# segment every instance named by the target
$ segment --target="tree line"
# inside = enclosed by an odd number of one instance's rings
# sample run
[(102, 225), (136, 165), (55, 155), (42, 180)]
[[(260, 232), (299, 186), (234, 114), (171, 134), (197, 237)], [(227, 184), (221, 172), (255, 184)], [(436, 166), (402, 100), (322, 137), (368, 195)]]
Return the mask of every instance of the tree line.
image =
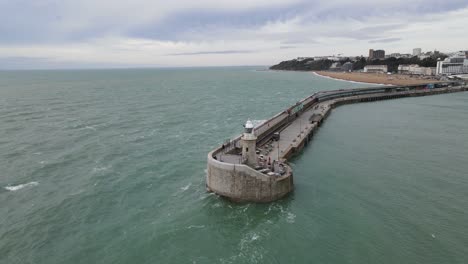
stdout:
[[(393, 57), (384, 59), (367, 60), (366, 58), (362, 57), (357, 57), (352, 60), (348, 58), (339, 62), (343, 64), (347, 62), (353, 62), (353, 70), (357, 71), (363, 69), (367, 65), (387, 65), (389, 72), (398, 72), (398, 65), (412, 64), (416, 64), (423, 67), (436, 67), (438, 59), (444, 60), (447, 56), (443, 54), (439, 54), (426, 58), (422, 59), (416, 56), (409, 58), (397, 58)], [(306, 71), (317, 71), (328, 70), (331, 66), (335, 62), (327, 59), (325, 60), (318, 60), (316, 61), (311, 58), (310, 59), (298, 60), (294, 59), (294, 60), (283, 61), (276, 65), (271, 66), (270, 69), (275, 70)]]

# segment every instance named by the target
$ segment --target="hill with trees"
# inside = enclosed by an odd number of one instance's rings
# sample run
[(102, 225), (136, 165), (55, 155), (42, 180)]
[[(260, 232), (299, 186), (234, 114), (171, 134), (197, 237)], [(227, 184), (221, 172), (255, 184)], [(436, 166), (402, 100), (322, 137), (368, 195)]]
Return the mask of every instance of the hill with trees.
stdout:
[[(358, 71), (363, 69), (367, 65), (387, 65), (389, 72), (398, 72), (398, 65), (415, 64), (424, 67), (436, 67), (437, 61), (439, 58), (442, 60), (446, 58), (447, 56), (443, 54), (438, 54), (438, 55), (429, 57), (421, 60), (416, 56), (409, 58), (397, 58), (393, 57), (380, 60), (381, 59), (371, 60), (367, 60), (363, 57), (357, 57), (349, 59), (350, 58), (339, 61), (342, 65), (343, 64), (350, 61), (353, 62), (353, 70)], [(295, 59), (286, 61), (283, 61), (276, 65), (270, 67), (271, 70), (305, 71), (319, 71), (328, 70), (334, 62), (328, 59), (324, 60), (314, 60), (312, 57), (307, 59), (299, 60)]]

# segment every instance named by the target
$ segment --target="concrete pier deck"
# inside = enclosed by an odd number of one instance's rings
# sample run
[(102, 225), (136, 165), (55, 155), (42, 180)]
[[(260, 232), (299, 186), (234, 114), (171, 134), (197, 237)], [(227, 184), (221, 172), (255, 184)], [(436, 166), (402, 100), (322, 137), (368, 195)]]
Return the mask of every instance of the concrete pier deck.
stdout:
[(299, 142), (303, 141), (305, 136), (306, 137), (309, 135), (310, 131), (314, 131), (317, 127), (319, 123), (311, 123), (310, 119), (314, 114), (323, 117), (332, 109), (328, 103), (317, 104), (317, 108), (313, 108), (309, 109), (303, 113), (299, 116), (283, 129), (280, 131), (278, 131), (280, 135), (280, 139), (275, 141), (270, 141), (266, 144), (270, 144), (273, 148), (267, 155), (271, 160), (287, 160), (286, 154), (288, 149), (295, 145)]
[(318, 92), (302, 100), (255, 128), (255, 133), (258, 138), (256, 148), (258, 155), (258, 166), (250, 167), (243, 163), (243, 158), (241, 154), (241, 136), (227, 142), (208, 154), (207, 189), (235, 201), (260, 202), (268, 202), (276, 200), (286, 195), (293, 190), (293, 171), (286, 162), (305, 147), (312, 138), (315, 132), (335, 107), (345, 104), (385, 100), (408, 97), (423, 96), (468, 91), (468, 85), (463, 82), (445, 83), (410, 86), (386, 86)]

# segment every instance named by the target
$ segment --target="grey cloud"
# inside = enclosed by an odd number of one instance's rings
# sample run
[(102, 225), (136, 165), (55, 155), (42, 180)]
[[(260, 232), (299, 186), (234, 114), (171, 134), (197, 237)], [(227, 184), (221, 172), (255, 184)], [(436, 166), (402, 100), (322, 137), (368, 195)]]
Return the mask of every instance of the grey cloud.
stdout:
[[(284, 41), (281, 42), (282, 45), (289, 45), (306, 44), (318, 44), (319, 42), (315, 40), (311, 39), (307, 37), (300, 37), (302, 38), (292, 39), (291, 39)], [(286, 35), (285, 37), (287, 37)]]
[(342, 29), (325, 33), (323, 34), (329, 37), (342, 37), (354, 39), (359, 40), (371, 40), (381, 38), (389, 34), (390, 31), (397, 29), (401, 29), (407, 27), (407, 24), (386, 24), (388, 25), (371, 26), (349, 31), (344, 30), (346, 29)]
[(295, 49), (298, 47), (294, 46), (280, 46), (280, 49)]
[(140, 64), (136, 65), (132, 64), (101, 63), (90, 63), (70, 61), (59, 61), (52, 59), (44, 57), (36, 57), (14, 56), (7, 57), (0, 57), (0, 70), (22, 70), (37, 69), (41, 70), (56, 69), (74, 69), (97, 68), (119, 68), (142, 67), (160, 67), (164, 65), (156, 65)]
[(387, 38), (383, 39), (380, 39), (370, 40), (369, 43), (387, 43), (396, 42), (402, 40), (401, 38)]
[(220, 54), (239, 54), (252, 53), (256, 51), (252, 50), (225, 50), (223, 51), (206, 51), (192, 52), (176, 53), (166, 54), (169, 56), (184, 56), (201, 55)]
[(360, 32), (364, 32), (370, 34), (380, 34), (386, 31), (390, 31), (396, 29), (400, 29), (405, 27), (408, 25), (405, 23), (401, 23), (397, 24), (391, 24), (375, 26), (371, 26), (362, 28), (356, 31)]

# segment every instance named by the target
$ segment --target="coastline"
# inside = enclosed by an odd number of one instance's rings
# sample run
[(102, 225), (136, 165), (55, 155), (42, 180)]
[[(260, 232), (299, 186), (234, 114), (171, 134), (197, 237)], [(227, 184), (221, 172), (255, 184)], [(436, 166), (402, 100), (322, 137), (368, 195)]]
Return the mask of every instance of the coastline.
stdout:
[(268, 70), (275, 72), (275, 71), (282, 72), (294, 72), (307, 73), (311, 73), (319, 77), (328, 79), (332, 79), (332, 80), (345, 82), (352, 83), (368, 85), (380, 85), (393, 86), (392, 84), (378, 83), (367, 82), (350, 80), (343, 79), (327, 76), (323, 74), (319, 74), (324, 72), (322, 71), (307, 71), (297, 70), (293, 71), (289, 70)]
[(326, 78), (331, 78), (336, 80), (347, 81), (366, 84), (383, 85), (397, 85), (397, 86), (425, 84), (432, 82), (438, 82), (438, 80), (427, 78), (415, 77), (407, 75), (395, 74), (390, 75), (384, 74), (372, 73), (350, 72), (352, 73), (344, 72), (313, 71), (313, 74)]
[(342, 79), (328, 76), (326, 75), (320, 74), (319, 72), (315, 71), (313, 71), (312, 74), (313, 74), (320, 77), (333, 80), (338, 81), (346, 82), (359, 84), (372, 85), (386, 85), (391, 86), (390, 84), (380, 83), (374, 83), (358, 81)]

